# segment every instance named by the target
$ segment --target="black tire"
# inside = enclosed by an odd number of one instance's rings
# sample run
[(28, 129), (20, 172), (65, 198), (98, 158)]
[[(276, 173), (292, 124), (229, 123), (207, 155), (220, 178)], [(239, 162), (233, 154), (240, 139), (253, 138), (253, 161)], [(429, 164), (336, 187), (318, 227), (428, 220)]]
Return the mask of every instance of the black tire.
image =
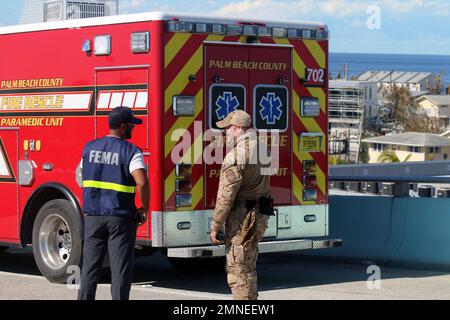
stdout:
[(225, 257), (209, 258), (168, 258), (169, 263), (178, 271), (185, 274), (196, 273), (203, 271), (211, 272), (212, 271), (221, 271), (225, 270)]
[(0, 253), (2, 253), (6, 251), (9, 247), (5, 246), (0, 246)]
[[(41, 273), (52, 283), (66, 283), (67, 279), (71, 276), (73, 277), (74, 267), (80, 267), (81, 263), (82, 249), (82, 228), (78, 214), (69, 201), (62, 199), (56, 199), (45, 203), (38, 212), (33, 228), (33, 233), (32, 237), (33, 243), (33, 251), (36, 263)], [(69, 266), (71, 268), (68, 273)]]

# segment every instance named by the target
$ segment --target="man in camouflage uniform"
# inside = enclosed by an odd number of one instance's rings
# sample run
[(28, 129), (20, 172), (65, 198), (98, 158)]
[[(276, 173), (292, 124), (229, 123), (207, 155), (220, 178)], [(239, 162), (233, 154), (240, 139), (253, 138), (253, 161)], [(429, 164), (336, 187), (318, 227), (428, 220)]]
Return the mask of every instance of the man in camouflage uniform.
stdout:
[(263, 166), (258, 162), (258, 140), (254, 130), (250, 129), (251, 123), (251, 116), (242, 110), (233, 111), (226, 119), (217, 123), (218, 128), (227, 128), (227, 140), (231, 139), (235, 141), (233, 150), (227, 154), (222, 165), (216, 205), (211, 230), (211, 239), (214, 244), (222, 243), (217, 239), (218, 232), (224, 232), (224, 240), (226, 248), (227, 272), (227, 280), (232, 291), (234, 300), (257, 300), (258, 295), (257, 288), (257, 282), (256, 263), (258, 255), (258, 244), (262, 239), (267, 227), (269, 216), (260, 214), (258, 205), (252, 209), (247, 209), (249, 201), (269, 196), (270, 176), (263, 171)]

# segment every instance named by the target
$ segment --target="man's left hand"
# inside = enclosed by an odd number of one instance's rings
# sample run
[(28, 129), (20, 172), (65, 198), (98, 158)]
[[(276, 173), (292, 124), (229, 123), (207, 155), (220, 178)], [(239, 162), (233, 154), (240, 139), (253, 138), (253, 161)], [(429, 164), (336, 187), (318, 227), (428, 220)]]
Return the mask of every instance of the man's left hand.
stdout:
[(212, 242), (216, 245), (219, 245), (223, 242), (217, 239), (218, 233), (218, 231), (211, 231), (210, 237)]
[(140, 214), (140, 219), (138, 219), (138, 226), (141, 226), (146, 223), (146, 222), (148, 218), (148, 212), (143, 208), (139, 208), (136, 213), (139, 217)]

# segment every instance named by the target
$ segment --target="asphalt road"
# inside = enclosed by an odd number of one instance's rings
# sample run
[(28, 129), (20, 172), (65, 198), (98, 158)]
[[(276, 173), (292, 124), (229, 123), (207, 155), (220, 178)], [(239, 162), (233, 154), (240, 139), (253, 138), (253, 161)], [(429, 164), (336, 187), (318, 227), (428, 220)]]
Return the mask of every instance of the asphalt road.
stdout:
[[(260, 298), (264, 300), (316, 300), (320, 299), (343, 300), (372, 300), (385, 299), (389, 300), (408, 299), (450, 299), (450, 274), (440, 272), (411, 270), (388, 267), (381, 267), (381, 280), (379, 289), (368, 289), (367, 280), (371, 274), (366, 273), (369, 263), (348, 263), (329, 260), (320, 260), (304, 257), (297, 253), (273, 254), (260, 256), (258, 267)], [(231, 299), (224, 270), (220, 268), (188, 274), (182, 273), (174, 269), (163, 256), (139, 257), (136, 262), (135, 276), (130, 299), (141, 300), (198, 300)], [(51, 284), (41, 276), (35, 264), (31, 249), (10, 249), (6, 252), (0, 254), (0, 300), (9, 299), (19, 300), (24, 299), (40, 300), (44, 299), (61, 300), (71, 300), (76, 298), (77, 290), (70, 289), (65, 285)], [(96, 296), (101, 300), (110, 300), (109, 274), (105, 271)]]

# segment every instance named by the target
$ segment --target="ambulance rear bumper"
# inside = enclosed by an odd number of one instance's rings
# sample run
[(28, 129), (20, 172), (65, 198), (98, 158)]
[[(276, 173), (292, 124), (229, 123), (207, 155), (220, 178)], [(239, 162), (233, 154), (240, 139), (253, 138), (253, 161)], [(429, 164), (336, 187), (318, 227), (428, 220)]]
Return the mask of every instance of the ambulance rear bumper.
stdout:
[[(262, 242), (259, 245), (259, 253), (267, 253), (284, 252), (304, 250), (319, 249), (338, 247), (342, 245), (342, 239), (314, 240), (303, 239), (305, 240), (274, 241)], [(174, 258), (199, 258), (218, 257), (225, 256), (225, 245), (221, 245), (217, 246), (188, 247), (180, 248), (167, 248), (167, 256)]]

